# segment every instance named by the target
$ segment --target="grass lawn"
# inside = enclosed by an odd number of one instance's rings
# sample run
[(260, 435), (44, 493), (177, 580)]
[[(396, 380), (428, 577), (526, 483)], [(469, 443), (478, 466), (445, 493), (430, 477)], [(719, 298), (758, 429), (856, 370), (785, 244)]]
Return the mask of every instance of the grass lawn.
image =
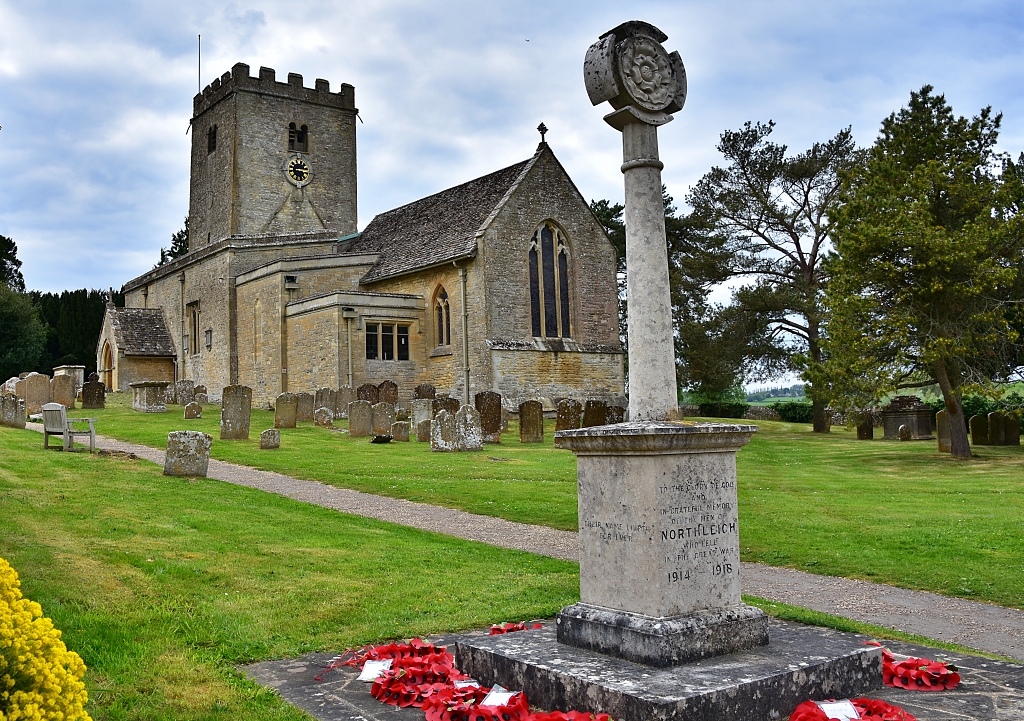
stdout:
[[(1024, 447), (979, 447), (977, 458), (964, 462), (938, 453), (934, 442), (857, 441), (855, 432), (837, 426), (829, 435), (811, 434), (809, 425), (759, 421), (760, 430), (738, 455), (742, 559), (825, 574), (859, 578), (1024, 609)], [(435, 454), (419, 443), (377, 445), (305, 424), (283, 431), (281, 451), (258, 451), (258, 430), (272, 426), (272, 413), (254, 410), (251, 441), (217, 442), (218, 408), (208, 405), (205, 419), (184, 422), (179, 406), (166, 414), (140, 414), (131, 410), (127, 397), (113, 394), (105, 411), (76, 411), (75, 415), (96, 414), (100, 433), (161, 448), (169, 430), (194, 427), (214, 434), (214, 457), (354, 489), (563, 529), (577, 528), (575, 461), (570, 452), (553, 449), (550, 420), (545, 445), (520, 445), (515, 422), (501, 444), (473, 454)]]
[[(153, 463), (94, 455), (42, 451), (40, 434), (0, 427), (0, 554), (20, 572), (23, 593), (39, 603), (86, 663), (91, 715), (97, 719), (300, 719), (308, 717), (233, 671), (235, 664), (320, 650), (334, 650), (373, 641), (483, 626), (498, 621), (546, 617), (579, 598), (577, 565), (346, 515), (250, 489), (203, 479), (165, 478)], [(106, 415), (100, 429), (111, 432)], [(311, 433), (305, 428), (285, 438)]]

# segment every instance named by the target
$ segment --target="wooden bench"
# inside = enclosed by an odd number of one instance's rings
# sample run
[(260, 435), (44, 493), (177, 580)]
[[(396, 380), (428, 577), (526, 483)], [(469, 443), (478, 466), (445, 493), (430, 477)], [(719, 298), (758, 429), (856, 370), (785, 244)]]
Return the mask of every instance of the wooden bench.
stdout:
[[(65, 405), (57, 403), (48, 403), (42, 406), (42, 416), (44, 439), (44, 449), (57, 449), (49, 445), (49, 436), (60, 436), (62, 440), (61, 450), (68, 451), (74, 451), (74, 437), (79, 436), (89, 436), (90, 453), (95, 452), (95, 418), (71, 419), (67, 418)], [(74, 424), (88, 423), (88, 430), (74, 430)]]

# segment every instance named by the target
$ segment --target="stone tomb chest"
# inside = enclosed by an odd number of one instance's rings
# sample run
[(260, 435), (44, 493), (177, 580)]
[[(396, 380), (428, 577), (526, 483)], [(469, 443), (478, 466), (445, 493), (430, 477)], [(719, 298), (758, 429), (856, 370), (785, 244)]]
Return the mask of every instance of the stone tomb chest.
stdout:
[(882, 412), (882, 416), (885, 440), (900, 440), (899, 432), (900, 426), (906, 425), (910, 432), (910, 440), (932, 440), (932, 409), (915, 396), (896, 396)]

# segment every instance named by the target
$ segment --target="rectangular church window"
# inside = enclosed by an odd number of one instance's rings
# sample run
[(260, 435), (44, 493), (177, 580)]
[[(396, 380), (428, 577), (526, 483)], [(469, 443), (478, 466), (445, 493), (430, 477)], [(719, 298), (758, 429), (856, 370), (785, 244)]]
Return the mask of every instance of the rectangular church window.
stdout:
[(366, 359), (378, 359), (378, 324), (372, 323), (366, 323)]
[(381, 356), (382, 360), (394, 360), (394, 326), (390, 324), (381, 324)]
[(400, 361), (409, 361), (409, 326), (397, 326), (397, 359)]

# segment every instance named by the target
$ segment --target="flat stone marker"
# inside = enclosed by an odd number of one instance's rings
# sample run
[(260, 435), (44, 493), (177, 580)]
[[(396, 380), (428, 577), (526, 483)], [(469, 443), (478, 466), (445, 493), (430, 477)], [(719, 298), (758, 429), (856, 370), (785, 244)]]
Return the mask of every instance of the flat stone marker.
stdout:
[(329, 428), (333, 427), (333, 421), (334, 417), (333, 412), (330, 408), (324, 407), (319, 407), (314, 412), (314, 418), (313, 422), (316, 427)]
[(297, 420), (297, 407), (298, 403), (296, 395), (291, 393), (282, 393), (276, 398), (275, 405), (275, 413), (274, 428), (295, 428)]
[(24, 400), (11, 393), (3, 393), (0, 397), (0, 425), (13, 428), (24, 429), (26, 426), (26, 408)]
[(242, 385), (231, 385), (223, 388), (222, 393), (220, 420), (220, 440), (249, 440), (250, 431), (252, 396), (252, 388)]
[(194, 401), (193, 401), (185, 405), (183, 415), (183, 419), (198, 419), (202, 418), (202, 405)]
[(195, 387), (193, 380), (184, 379), (174, 382), (175, 396), (175, 403), (183, 406), (194, 401)]
[(349, 435), (355, 437), (362, 437), (372, 435), (373, 431), (373, 413), (372, 406), (368, 401), (358, 400), (350, 403), (348, 407)]
[(95, 372), (89, 375), (88, 382), (84, 383), (81, 390), (82, 404), (82, 409), (103, 409), (105, 406), (105, 387), (103, 383), (99, 381), (99, 375)]
[(337, 401), (337, 391), (330, 388), (321, 388), (316, 391), (314, 395), (314, 416), (316, 409), (322, 408), (328, 408), (332, 413), (332, 419), (336, 411)]
[(335, 418), (347, 418), (348, 408), (348, 404), (357, 400), (354, 389), (346, 385), (339, 388), (336, 395)]
[(456, 449), (463, 452), (478, 451), (483, 449), (483, 435), (480, 414), (474, 407), (467, 405), (462, 405), (455, 416)]
[(77, 392), (74, 375), (57, 375), (50, 382), (50, 394), (51, 402), (59, 403), (69, 409), (74, 409)]
[(268, 429), (260, 433), (260, 446), (261, 450), (278, 449), (280, 448), (280, 440), (281, 436), (279, 430), (275, 428), (271, 429)]
[(410, 423), (407, 421), (397, 421), (392, 425), (391, 434), (393, 440), (403, 442), (410, 442)]
[(364, 384), (359, 386), (356, 392), (356, 396), (358, 400), (370, 402), (373, 405), (379, 402), (379, 391), (378, 386), (371, 384)]
[(556, 431), (577, 429), (581, 427), (582, 407), (580, 403), (576, 400), (567, 398), (560, 401), (557, 406), (556, 425)]
[(313, 422), (314, 398), (312, 393), (303, 392), (295, 394), (297, 399), (296, 422)]
[(988, 432), (988, 421), (987, 416), (981, 415), (976, 415), (971, 417), (969, 424), (972, 445), (989, 445)]
[(1005, 446), (1005, 415), (1000, 411), (996, 411), (988, 414), (989, 445)]
[(431, 435), (432, 419), (423, 419), (415, 425), (416, 431), (416, 437), (418, 442), (422, 442), (431, 443)]
[(490, 444), (496, 444), (501, 442), (501, 421), (502, 399), (501, 395), (492, 391), (486, 391), (476, 394), (474, 400), (475, 408), (479, 415), (482, 437), (482, 442)]
[(212, 436), (198, 431), (173, 431), (168, 434), (168, 439), (163, 474), (169, 476), (198, 477), (206, 477), (209, 465)]
[(152, 413), (158, 413), (167, 412), (166, 401), (166, 390), (169, 384), (165, 381), (143, 381), (129, 384), (133, 394), (133, 409), (139, 412)]
[(608, 405), (604, 400), (588, 399), (585, 404), (583, 414), (582, 427), (591, 427), (606, 425)]
[(31, 415), (40, 413), (43, 405), (50, 402), (50, 376), (33, 372), (24, 377), (18, 384), (19, 390), (18, 395), (24, 399), (27, 413)]
[(941, 453), (951, 453), (951, 434), (949, 418), (949, 414), (947, 410), (943, 409), (936, 413), (936, 420), (938, 444), (938, 451)]
[(386, 380), (378, 385), (378, 402), (385, 403), (389, 403), (394, 406), (398, 404), (398, 388), (397, 384), (390, 380)]
[(626, 410), (627, 410), (625, 406), (613, 405), (608, 405), (606, 411), (606, 424), (613, 424), (625, 422)]
[(453, 452), (458, 450), (455, 417), (442, 409), (433, 420), (431, 424), (431, 452)]
[(540, 401), (534, 400), (529, 400), (520, 404), (519, 411), (520, 439), (522, 443), (544, 443), (544, 430), (543, 407)]
[(414, 399), (426, 399), (433, 400), (436, 396), (436, 389), (431, 383), (422, 383), (417, 385), (414, 391)]
[(390, 436), (392, 426), (395, 422), (395, 410), (393, 404), (382, 401), (372, 406), (372, 430), (374, 435), (385, 436)]

